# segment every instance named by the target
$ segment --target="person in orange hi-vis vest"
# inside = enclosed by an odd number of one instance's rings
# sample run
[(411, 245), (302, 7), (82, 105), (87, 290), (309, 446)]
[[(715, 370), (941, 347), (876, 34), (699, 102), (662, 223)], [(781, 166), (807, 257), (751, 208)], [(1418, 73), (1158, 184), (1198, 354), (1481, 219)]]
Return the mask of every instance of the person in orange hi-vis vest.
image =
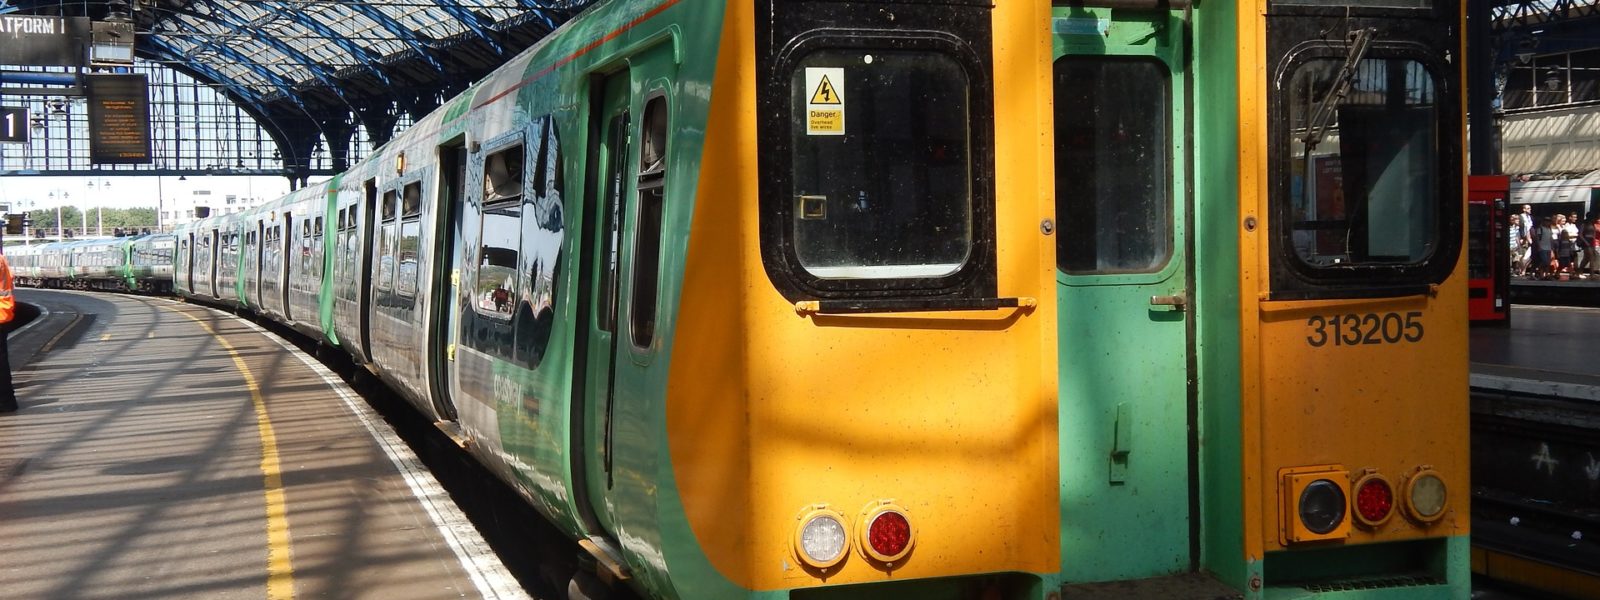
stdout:
[[(19, 407), (14, 390), (9, 360), (8, 346), (4, 332), (0, 332), (0, 414), (15, 412)], [(13, 279), (9, 264), (4, 254), (0, 252), (0, 325), (11, 322), (15, 314), (15, 298), (13, 290)]]

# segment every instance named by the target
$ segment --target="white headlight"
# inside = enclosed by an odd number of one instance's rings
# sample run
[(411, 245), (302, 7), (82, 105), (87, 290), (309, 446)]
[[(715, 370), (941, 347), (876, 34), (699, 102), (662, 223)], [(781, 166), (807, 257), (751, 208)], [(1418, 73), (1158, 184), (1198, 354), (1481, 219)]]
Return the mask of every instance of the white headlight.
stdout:
[(848, 543), (848, 535), (841, 520), (829, 513), (814, 514), (803, 526), (798, 540), (800, 549), (806, 559), (815, 566), (824, 568), (838, 562), (846, 550)]

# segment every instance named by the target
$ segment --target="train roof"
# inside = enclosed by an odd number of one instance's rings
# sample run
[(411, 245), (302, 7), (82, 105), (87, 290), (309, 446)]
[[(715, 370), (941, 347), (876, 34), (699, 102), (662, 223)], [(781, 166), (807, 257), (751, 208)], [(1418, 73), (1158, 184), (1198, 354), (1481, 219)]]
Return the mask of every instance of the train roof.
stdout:
[(1600, 188), (1600, 170), (1595, 170), (1578, 179), (1552, 180), (1545, 180), (1522, 182), (1513, 181), (1511, 185), (1511, 205), (1574, 202), (1588, 202), (1593, 189)]

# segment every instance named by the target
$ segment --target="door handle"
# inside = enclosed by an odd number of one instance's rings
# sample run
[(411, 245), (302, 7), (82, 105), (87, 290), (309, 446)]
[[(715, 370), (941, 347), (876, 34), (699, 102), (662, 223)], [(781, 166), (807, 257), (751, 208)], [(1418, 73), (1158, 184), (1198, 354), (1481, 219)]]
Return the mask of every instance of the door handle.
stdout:
[(1182, 294), (1174, 295), (1157, 295), (1149, 297), (1151, 306), (1169, 306), (1179, 311), (1184, 311), (1186, 308), (1186, 297)]

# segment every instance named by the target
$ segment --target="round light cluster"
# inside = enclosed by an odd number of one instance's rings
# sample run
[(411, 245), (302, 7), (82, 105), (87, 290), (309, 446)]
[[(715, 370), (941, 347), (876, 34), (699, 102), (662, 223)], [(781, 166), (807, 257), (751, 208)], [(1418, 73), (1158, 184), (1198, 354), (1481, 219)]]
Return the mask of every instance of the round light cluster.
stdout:
[(1395, 506), (1393, 489), (1385, 478), (1372, 472), (1358, 480), (1355, 486), (1355, 514), (1361, 524), (1371, 527), (1379, 526), (1391, 516)]
[(825, 569), (836, 565), (844, 559), (846, 550), (849, 545), (849, 535), (842, 517), (834, 511), (816, 508), (802, 518), (802, 524), (796, 533), (795, 544), (798, 558), (814, 568)]
[(871, 517), (867, 529), (867, 546), (871, 551), (872, 557), (885, 562), (897, 560), (905, 555), (909, 549), (911, 540), (911, 525), (905, 515), (895, 510), (884, 510)]
[(1411, 517), (1425, 523), (1431, 523), (1438, 520), (1443, 516), (1448, 496), (1447, 487), (1438, 473), (1427, 467), (1423, 467), (1406, 482), (1407, 509)]
[(1307, 530), (1319, 535), (1334, 531), (1343, 522), (1347, 503), (1345, 494), (1338, 484), (1326, 479), (1319, 479), (1306, 486), (1302, 491), (1299, 500), (1299, 515)]

